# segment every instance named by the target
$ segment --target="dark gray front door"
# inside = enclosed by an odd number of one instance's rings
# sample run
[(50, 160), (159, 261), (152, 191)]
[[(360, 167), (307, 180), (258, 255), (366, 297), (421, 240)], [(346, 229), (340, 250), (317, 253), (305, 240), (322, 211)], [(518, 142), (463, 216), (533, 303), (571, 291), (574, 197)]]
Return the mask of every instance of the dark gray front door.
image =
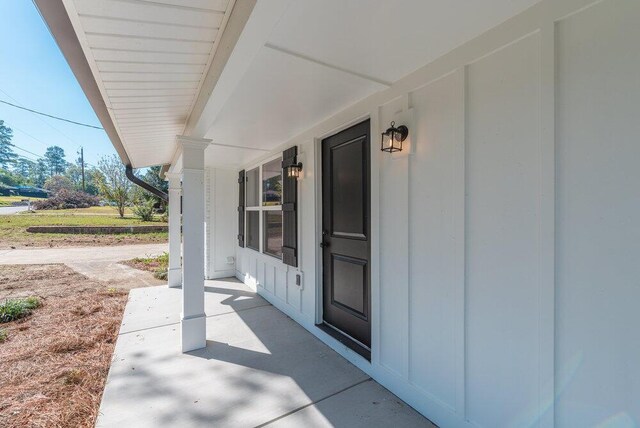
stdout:
[(370, 349), (371, 335), (370, 304), (371, 300), (370, 283), (370, 124), (368, 120), (322, 140), (322, 165), (323, 213), (322, 217), (323, 233), (323, 322)]

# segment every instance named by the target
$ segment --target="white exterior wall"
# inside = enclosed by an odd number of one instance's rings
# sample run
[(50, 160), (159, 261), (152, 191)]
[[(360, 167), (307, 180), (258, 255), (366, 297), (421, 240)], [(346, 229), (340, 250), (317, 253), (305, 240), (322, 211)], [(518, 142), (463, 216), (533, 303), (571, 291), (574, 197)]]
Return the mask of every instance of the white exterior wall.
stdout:
[(205, 221), (205, 278), (212, 279), (235, 276), (235, 252), (237, 229), (237, 202), (238, 198), (237, 189), (237, 171), (233, 170), (216, 168), (207, 168), (205, 172), (205, 202), (206, 206)]
[[(640, 262), (640, 191), (640, 49), (640, 2), (633, 0), (606, 0), (594, 3), (587, 0), (545, 1), (370, 97), (337, 114), (281, 146), (299, 145), (305, 176), (299, 183), (299, 270), (305, 275), (302, 288), (295, 286), (295, 270), (253, 250), (236, 248), (236, 276), (440, 426), (539, 426), (584, 427), (593, 425), (632, 427), (640, 422)], [(369, 116), (372, 126), (372, 359), (371, 364), (316, 328), (320, 303), (319, 240), (320, 202), (318, 145), (321, 139)], [(415, 120), (409, 130), (413, 155), (392, 157), (379, 151), (378, 135), (399, 112), (411, 107)], [(231, 204), (235, 210), (236, 181)]]

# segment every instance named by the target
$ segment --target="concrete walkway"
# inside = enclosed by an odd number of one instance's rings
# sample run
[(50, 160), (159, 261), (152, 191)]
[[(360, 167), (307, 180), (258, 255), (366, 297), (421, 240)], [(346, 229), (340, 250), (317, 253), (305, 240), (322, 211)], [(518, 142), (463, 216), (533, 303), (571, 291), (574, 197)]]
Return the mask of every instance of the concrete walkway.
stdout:
[(26, 211), (30, 208), (27, 206), (10, 206), (8, 207), (0, 207), (0, 215), (11, 215)]
[(19, 249), (11, 250), (0, 250), (0, 265), (5, 264), (64, 264), (79, 273), (89, 278), (105, 283), (106, 286), (127, 289), (164, 284), (166, 281), (155, 279), (151, 273), (133, 268), (117, 262), (133, 259), (137, 257), (156, 256), (168, 250), (167, 244), (141, 244), (135, 245), (100, 247), (52, 248)]
[(0, 250), (0, 264), (40, 264), (94, 262), (113, 262), (127, 260), (137, 257), (154, 256), (161, 254), (168, 251), (168, 244), (141, 244), (139, 245), (129, 245), (101, 247), (74, 247), (19, 249)]
[(295, 427), (434, 427), (431, 423), (301, 327), (235, 279), (206, 282), (207, 345), (205, 349), (182, 354), (179, 345), (179, 321), (181, 290), (163, 286), (131, 290), (101, 405), (97, 427), (251, 427), (268, 426)]

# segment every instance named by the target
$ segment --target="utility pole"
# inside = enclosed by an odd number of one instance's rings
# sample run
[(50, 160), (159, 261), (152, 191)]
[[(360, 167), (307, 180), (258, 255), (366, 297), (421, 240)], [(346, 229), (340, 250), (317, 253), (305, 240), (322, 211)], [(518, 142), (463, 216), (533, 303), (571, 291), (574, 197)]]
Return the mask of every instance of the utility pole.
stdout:
[(81, 169), (82, 173), (82, 186), (83, 192), (86, 192), (85, 183), (85, 167), (84, 162), (83, 147), (81, 147), (80, 152)]

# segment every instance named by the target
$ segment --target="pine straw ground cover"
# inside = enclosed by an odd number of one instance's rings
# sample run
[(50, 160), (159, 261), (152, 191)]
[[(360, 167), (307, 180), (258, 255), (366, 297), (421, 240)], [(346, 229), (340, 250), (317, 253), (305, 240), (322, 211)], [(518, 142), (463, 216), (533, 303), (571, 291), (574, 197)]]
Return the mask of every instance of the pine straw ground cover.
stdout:
[(0, 325), (8, 337), (0, 345), (0, 427), (94, 427), (97, 414), (127, 296), (126, 292), (107, 288), (103, 284), (88, 279), (63, 265), (0, 265), (0, 300), (31, 296), (36, 296), (42, 304), (27, 317)]

